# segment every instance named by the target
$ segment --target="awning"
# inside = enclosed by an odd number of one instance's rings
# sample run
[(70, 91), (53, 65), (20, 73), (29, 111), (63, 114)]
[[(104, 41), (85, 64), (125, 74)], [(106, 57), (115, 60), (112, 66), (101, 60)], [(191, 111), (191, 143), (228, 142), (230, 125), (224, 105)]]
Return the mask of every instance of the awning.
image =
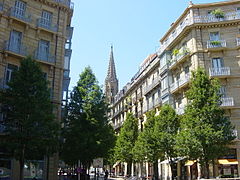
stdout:
[(192, 166), (196, 161), (197, 160), (191, 161), (193, 160), (188, 160), (185, 164), (185, 166)]
[(226, 165), (237, 165), (238, 163), (239, 162), (235, 159), (219, 159), (218, 162), (219, 164)]

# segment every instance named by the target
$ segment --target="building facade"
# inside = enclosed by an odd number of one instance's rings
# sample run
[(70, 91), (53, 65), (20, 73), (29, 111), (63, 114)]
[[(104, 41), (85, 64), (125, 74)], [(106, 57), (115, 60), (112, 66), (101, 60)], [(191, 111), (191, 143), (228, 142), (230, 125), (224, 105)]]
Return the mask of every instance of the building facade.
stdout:
[[(235, 127), (234, 133), (238, 136), (231, 145), (229, 154), (216, 160), (216, 165), (210, 168), (211, 176), (239, 177), (240, 175), (240, 147), (238, 134), (240, 130), (240, 101), (239, 97), (240, 79), (240, 0), (230, 0), (221, 2), (202, 4), (194, 4), (190, 1), (189, 5), (181, 15), (171, 26), (160, 41), (160, 47), (155, 58), (157, 62), (153, 61), (143, 64), (134, 78), (115, 96), (115, 100), (112, 104), (112, 124), (117, 131), (124, 122), (126, 112), (130, 111), (134, 113), (139, 120), (139, 127), (142, 128), (142, 122), (144, 122), (145, 117), (144, 113), (154, 107), (159, 107), (163, 104), (167, 103), (173, 106), (178, 114), (183, 114), (186, 105), (188, 101), (185, 94), (188, 89), (191, 76), (191, 72), (200, 67), (204, 68), (211, 78), (219, 78), (221, 85), (220, 91), (222, 95), (222, 102), (221, 106), (225, 111), (225, 116), (227, 116)], [(183, 164), (181, 161), (176, 161), (176, 176), (180, 179), (196, 179), (200, 170), (198, 164), (190, 161)], [(159, 162), (159, 171), (161, 179), (167, 179), (172, 176), (169, 165), (167, 161)], [(152, 174), (148, 167), (146, 169), (146, 175)], [(148, 67), (144, 68), (144, 64)]]
[[(0, 88), (8, 88), (7, 83), (12, 79), (12, 72), (18, 68), (22, 59), (28, 56), (30, 56), (39, 63), (49, 82), (49, 87), (51, 90), (51, 95), (52, 101), (55, 106), (54, 112), (56, 119), (60, 123), (62, 116), (62, 108), (66, 103), (70, 79), (69, 74), (70, 70), (71, 46), (71, 42), (73, 31), (73, 27), (71, 27), (71, 20), (73, 13), (73, 3), (69, 0), (0, 0), (0, 84)], [(44, 179), (57, 180), (58, 156), (55, 155), (44, 160), (39, 165), (40, 169), (30, 172), (26, 172), (28, 176), (38, 176)], [(4, 148), (0, 147), (0, 167), (4, 167), (13, 180), (19, 176), (18, 168), (19, 164), (5, 153)], [(4, 122), (4, 115), (0, 112), (0, 121)], [(0, 134), (5, 126), (0, 125)]]

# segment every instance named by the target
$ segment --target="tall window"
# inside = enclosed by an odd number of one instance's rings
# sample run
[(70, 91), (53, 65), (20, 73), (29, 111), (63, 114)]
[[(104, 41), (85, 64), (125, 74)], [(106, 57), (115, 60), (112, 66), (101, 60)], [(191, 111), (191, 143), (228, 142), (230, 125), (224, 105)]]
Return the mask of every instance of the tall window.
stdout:
[(25, 15), (26, 7), (26, 3), (20, 0), (16, 0), (15, 2), (14, 15), (20, 18), (23, 18)]
[(41, 40), (40, 39), (39, 44), (38, 55), (39, 59), (44, 60), (48, 60), (49, 58), (49, 43), (50, 45), (49, 41)]
[(210, 40), (212, 41), (216, 41), (220, 40), (220, 33), (218, 32), (210, 32), (209, 36), (210, 34)]
[(13, 77), (13, 72), (17, 70), (18, 68), (19, 67), (11, 64), (8, 64), (6, 69), (5, 76), (5, 83), (7, 83), (11, 81)]
[(161, 82), (161, 86), (162, 90), (164, 90), (168, 88), (168, 84), (167, 77), (166, 77), (164, 78), (163, 78)]
[(52, 19), (52, 13), (47, 11), (43, 11), (42, 13), (41, 20), (41, 24), (46, 27), (51, 27)]
[(221, 58), (213, 58), (212, 61), (212, 68), (219, 68), (223, 67), (223, 59)]
[(221, 97), (226, 97), (226, 86), (221, 86), (219, 90), (219, 93), (223, 96)]
[(22, 33), (14, 30), (12, 31), (11, 31), (9, 43), (9, 50), (13, 51), (17, 53), (20, 53), (21, 45)]

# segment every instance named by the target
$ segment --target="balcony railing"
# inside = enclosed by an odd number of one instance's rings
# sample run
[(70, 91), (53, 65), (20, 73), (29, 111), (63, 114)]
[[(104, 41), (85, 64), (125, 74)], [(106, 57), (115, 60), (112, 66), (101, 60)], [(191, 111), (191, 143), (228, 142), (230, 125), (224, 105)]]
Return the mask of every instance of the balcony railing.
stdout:
[(54, 56), (50, 54), (43, 54), (37, 50), (36, 52), (35, 50), (35, 59), (39, 60), (40, 61), (51, 63), (55, 63), (55, 56)]
[(160, 82), (160, 76), (156, 76), (158, 77), (154, 79), (152, 83), (148, 86), (147, 86), (143, 89), (143, 93), (144, 95), (151, 91), (151, 90), (157, 86)]
[(46, 29), (53, 32), (57, 32), (58, 30), (58, 29), (57, 25), (53, 25), (51, 22), (44, 20), (46, 19), (41, 18), (39, 19), (37, 19), (37, 26), (41, 28)]
[(210, 68), (209, 71), (210, 76), (229, 76), (230, 74), (230, 67), (221, 67), (219, 68)]
[(240, 38), (236, 38), (236, 42), (237, 46), (240, 46)]
[(194, 23), (204, 23), (219, 22), (225, 21), (234, 20), (240, 19), (240, 13), (237, 11), (233, 11), (235, 12), (229, 12), (224, 14), (224, 17), (220, 17), (220, 18), (210, 14), (205, 16), (195, 16), (194, 19)]
[(219, 48), (226, 47), (226, 40), (211, 40), (207, 41), (207, 48)]
[(189, 74), (184, 74), (186, 75), (182, 78), (181, 78), (175, 82), (170, 85), (170, 91), (172, 92), (184, 85), (190, 80), (190, 74), (188, 73)]
[(189, 53), (187, 50), (186, 52), (178, 54), (179, 55), (174, 56), (171, 60), (170, 65), (169, 63), (169, 68), (172, 68), (175, 64), (183, 59), (188, 55), (189, 55)]
[(20, 9), (13, 7), (11, 8), (10, 9), (10, 16), (11, 16), (27, 23), (31, 22), (31, 15), (24, 11)]
[(72, 0), (55, 0), (55, 2), (60, 3), (70, 8), (70, 9), (74, 9), (74, 3), (70, 1)]
[(5, 43), (4, 50), (7, 51), (11, 52), (15, 54), (17, 54), (21, 56), (26, 56), (27, 54), (27, 46), (26, 48), (23, 44), (17, 45), (10, 41), (5, 41)]
[(73, 33), (73, 29), (75, 28), (68, 26), (66, 30), (66, 32), (67, 40), (71, 41)]
[(212, 15), (202, 16), (196, 16), (192, 18), (189, 17), (189, 18), (184, 21), (179, 25), (178, 26), (175, 30), (175, 32), (169, 35), (167, 40), (163, 43), (162, 44), (158, 51), (158, 54), (161, 54), (167, 48), (169, 44), (171, 44), (176, 37), (183, 31), (186, 26), (189, 26), (193, 24), (194, 23), (201, 23), (214, 22), (218, 22), (234, 20), (239, 20), (240, 18), (240, 14), (238, 11), (235, 11), (231, 12), (225, 13), (224, 18), (216, 18), (216, 17)]
[(221, 100), (222, 104), (221, 102), (221, 107), (225, 107), (234, 106), (234, 98), (232, 97), (222, 97)]

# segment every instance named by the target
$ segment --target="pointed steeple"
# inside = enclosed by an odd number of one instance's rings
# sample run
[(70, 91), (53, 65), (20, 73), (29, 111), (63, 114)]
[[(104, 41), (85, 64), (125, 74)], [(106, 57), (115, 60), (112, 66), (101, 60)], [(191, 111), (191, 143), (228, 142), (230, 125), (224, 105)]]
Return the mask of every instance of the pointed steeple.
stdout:
[(111, 45), (110, 57), (109, 62), (107, 76), (105, 80), (105, 94), (107, 99), (111, 104), (114, 100), (114, 96), (118, 93), (118, 78), (117, 80), (115, 65), (113, 51), (113, 46)]
[(117, 79), (115, 65), (113, 53), (113, 46), (111, 45), (110, 59), (109, 62), (108, 71), (107, 75), (106, 80), (111, 80), (113, 81)]

